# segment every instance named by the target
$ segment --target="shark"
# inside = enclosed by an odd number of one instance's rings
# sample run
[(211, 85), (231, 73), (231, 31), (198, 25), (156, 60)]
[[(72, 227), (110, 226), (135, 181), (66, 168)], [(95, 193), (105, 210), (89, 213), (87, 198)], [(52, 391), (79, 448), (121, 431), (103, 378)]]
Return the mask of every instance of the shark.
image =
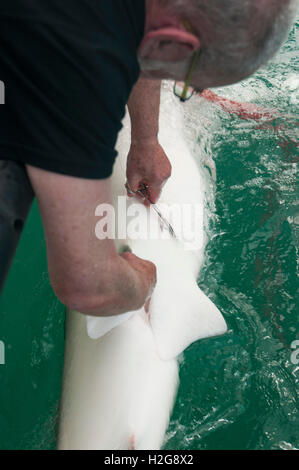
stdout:
[[(152, 261), (157, 266), (157, 284), (152, 296), (148, 312), (144, 307), (139, 310), (112, 317), (86, 317), (79, 312), (67, 311), (65, 359), (60, 412), (58, 450), (157, 450), (162, 447), (176, 398), (179, 381), (179, 367), (180, 357), (191, 344), (202, 339), (224, 334), (228, 329), (222, 314), (217, 307), (198, 286), (197, 280), (204, 261), (204, 255), (207, 238), (204, 221), (205, 205), (205, 177), (200, 165), (194, 157), (182, 130), (184, 126), (184, 117), (180, 107), (165, 99), (160, 114), (160, 127), (159, 140), (172, 164), (172, 175), (165, 186), (160, 199), (155, 207), (145, 207), (140, 198), (128, 198), (125, 183), (126, 158), (130, 147), (130, 119), (126, 114), (117, 144), (118, 155), (112, 177), (113, 206), (117, 225), (123, 219), (126, 228), (116, 235), (115, 243), (119, 252), (129, 249), (139, 257)], [(124, 210), (129, 217), (122, 219)]]

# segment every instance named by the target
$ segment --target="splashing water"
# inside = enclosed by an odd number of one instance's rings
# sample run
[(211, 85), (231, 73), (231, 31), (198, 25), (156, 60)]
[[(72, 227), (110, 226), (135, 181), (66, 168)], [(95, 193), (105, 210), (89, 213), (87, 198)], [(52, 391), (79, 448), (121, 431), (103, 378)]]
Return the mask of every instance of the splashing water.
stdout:
[[(247, 119), (201, 97), (193, 97), (191, 101), (183, 105), (174, 102), (173, 106), (181, 106), (185, 117), (185, 136), (200, 166), (205, 167), (206, 179), (207, 230), (210, 241), (206, 250), (205, 265), (200, 275), (199, 284), (222, 311), (229, 326), (229, 333), (223, 337), (198, 342), (189, 348), (182, 359), (179, 394), (166, 439), (165, 449), (299, 449), (298, 385), (299, 367), (292, 360), (292, 342), (299, 338), (298, 299), (298, 243), (299, 239), (298, 186), (297, 168), (299, 81), (296, 45), (297, 23), (281, 51), (268, 66), (240, 84), (212, 91), (220, 96), (234, 101), (254, 103), (271, 114), (258, 119)], [(165, 93), (163, 101), (173, 99), (170, 93)], [(212, 181), (217, 169), (217, 182)]]

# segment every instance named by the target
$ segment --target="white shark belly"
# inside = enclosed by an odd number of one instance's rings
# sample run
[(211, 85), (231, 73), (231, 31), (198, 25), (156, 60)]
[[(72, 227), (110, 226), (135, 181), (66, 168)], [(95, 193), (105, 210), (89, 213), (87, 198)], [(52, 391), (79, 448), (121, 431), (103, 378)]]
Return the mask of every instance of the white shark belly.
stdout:
[[(160, 140), (173, 166), (172, 176), (165, 187), (159, 204), (196, 204), (198, 208), (198, 218), (196, 227), (199, 244), (190, 247), (190, 242), (186, 243), (175, 239), (135, 240), (129, 237), (125, 240), (116, 240), (117, 248), (127, 243), (136, 255), (154, 262), (157, 267), (158, 282), (151, 301), (150, 315), (146, 315), (144, 309), (118, 317), (86, 318), (78, 313), (69, 313), (66, 342), (65, 367), (62, 396), (59, 441), (59, 449), (159, 449), (162, 445), (176, 394), (178, 379), (177, 357), (185, 348), (198, 339), (223, 334), (226, 330), (225, 321), (217, 308), (197, 286), (196, 279), (203, 259), (204, 243), (204, 231), (202, 213), (204, 202), (204, 184), (196, 164), (179, 132), (180, 118), (179, 112), (173, 126), (168, 126), (168, 113), (174, 111), (169, 109), (161, 113)], [(116, 209), (118, 196), (125, 195), (125, 163), (130, 143), (130, 127), (127, 119), (118, 141), (119, 156), (116, 163), (112, 180), (112, 192)], [(144, 214), (144, 223), (148, 223), (149, 219), (158, 219), (156, 214)], [(175, 232), (181, 232), (176, 220), (171, 220)], [(137, 202), (131, 199), (129, 205)]]
[(68, 336), (65, 361), (64, 387), (61, 411), (59, 439), (59, 449), (105, 450), (144, 449), (159, 449), (168, 424), (177, 386), (178, 368), (176, 359), (162, 362), (156, 353), (151, 332), (144, 317), (137, 315), (98, 340), (91, 340), (86, 333), (85, 319), (82, 315), (73, 312), (68, 315)]

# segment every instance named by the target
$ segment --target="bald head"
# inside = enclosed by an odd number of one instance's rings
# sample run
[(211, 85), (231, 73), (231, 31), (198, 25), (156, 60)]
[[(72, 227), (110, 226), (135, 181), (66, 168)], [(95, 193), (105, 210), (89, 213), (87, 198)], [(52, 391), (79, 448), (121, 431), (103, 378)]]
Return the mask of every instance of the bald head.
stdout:
[(269, 60), (278, 49), (286, 37), (298, 4), (298, 0), (147, 0), (147, 15), (145, 35), (139, 51), (140, 62), (144, 75), (153, 78), (173, 78), (179, 80), (184, 80), (194, 52), (199, 49), (200, 53), (198, 64), (195, 71), (192, 84), (197, 88), (205, 88), (225, 85), (234, 83), (248, 77)]

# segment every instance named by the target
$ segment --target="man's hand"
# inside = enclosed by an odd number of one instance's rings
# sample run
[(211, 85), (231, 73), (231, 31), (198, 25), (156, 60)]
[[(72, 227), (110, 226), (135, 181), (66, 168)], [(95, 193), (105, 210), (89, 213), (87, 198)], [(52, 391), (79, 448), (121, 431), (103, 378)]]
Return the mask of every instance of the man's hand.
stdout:
[(160, 94), (161, 82), (153, 80), (149, 80), (139, 79), (132, 92), (128, 104), (131, 121), (131, 148), (128, 156), (127, 169), (127, 182), (130, 189), (135, 192), (146, 187), (149, 200), (154, 203), (158, 200), (164, 184), (171, 175), (171, 165), (164, 151), (158, 142), (159, 120)]
[(140, 282), (140, 291), (143, 302), (145, 297), (145, 304), (147, 305), (155, 287), (157, 281), (156, 268), (154, 264), (149, 261), (140, 258), (130, 252), (127, 252), (120, 255), (130, 266), (136, 273)]
[(167, 180), (171, 175), (171, 164), (163, 149), (158, 142), (157, 139), (149, 141), (134, 143), (131, 146), (127, 162), (127, 182), (130, 189), (135, 192), (145, 187), (147, 188), (147, 195), (152, 203), (156, 203), (160, 196), (163, 187)]

